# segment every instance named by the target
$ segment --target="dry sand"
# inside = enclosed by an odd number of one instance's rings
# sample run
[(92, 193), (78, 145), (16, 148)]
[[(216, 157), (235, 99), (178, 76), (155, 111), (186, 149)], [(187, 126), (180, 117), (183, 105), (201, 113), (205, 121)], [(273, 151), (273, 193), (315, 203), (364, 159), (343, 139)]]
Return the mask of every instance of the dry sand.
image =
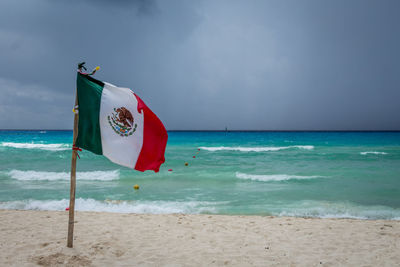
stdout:
[(66, 248), (66, 240), (68, 213), (49, 211), (22, 211), (0, 210), (0, 266), (117, 266), (223, 266), (354, 266), (400, 266), (400, 221), (375, 221), (344, 219), (318, 219), (251, 216), (190, 215), (175, 214), (167, 215), (153, 215), (77, 212), (76, 217), (74, 249)]

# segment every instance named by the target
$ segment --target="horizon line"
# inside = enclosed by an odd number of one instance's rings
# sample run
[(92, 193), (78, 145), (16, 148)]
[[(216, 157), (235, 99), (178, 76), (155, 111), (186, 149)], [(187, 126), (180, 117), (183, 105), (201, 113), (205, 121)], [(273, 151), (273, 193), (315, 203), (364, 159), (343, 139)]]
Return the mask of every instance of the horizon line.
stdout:
[[(357, 129), (353, 130), (320, 130), (269, 130), (256, 130), (252, 129), (242, 130), (223, 130), (225, 129), (217, 130), (204, 130), (206, 129), (198, 130), (193, 130), (187, 129), (185, 130), (167, 130), (167, 132), (400, 132), (400, 128), (399, 130), (361, 130)], [(73, 129), (0, 129), (0, 131), (73, 131)]]

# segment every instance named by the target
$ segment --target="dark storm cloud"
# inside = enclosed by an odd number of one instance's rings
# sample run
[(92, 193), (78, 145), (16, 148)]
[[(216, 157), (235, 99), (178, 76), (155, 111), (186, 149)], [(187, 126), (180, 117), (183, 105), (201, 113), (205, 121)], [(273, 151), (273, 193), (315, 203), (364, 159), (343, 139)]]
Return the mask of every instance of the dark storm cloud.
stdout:
[(157, 10), (156, 8), (157, 6), (155, 0), (76, 0), (77, 3), (81, 2), (85, 2), (90, 3), (94, 5), (106, 5), (107, 7), (118, 8), (133, 8), (136, 12), (136, 14), (141, 15), (146, 15), (151, 14)]
[(8, 1), (0, 2), (0, 112), (0, 128), (71, 128), (76, 63), (85, 60), (90, 68), (100, 65), (102, 70), (95, 75), (99, 79), (134, 89), (160, 117), (168, 129), (246, 129), (343, 129), (400, 129), (399, 103), (400, 93), (400, 58), (399, 1), (124, 1), (93, 1)]

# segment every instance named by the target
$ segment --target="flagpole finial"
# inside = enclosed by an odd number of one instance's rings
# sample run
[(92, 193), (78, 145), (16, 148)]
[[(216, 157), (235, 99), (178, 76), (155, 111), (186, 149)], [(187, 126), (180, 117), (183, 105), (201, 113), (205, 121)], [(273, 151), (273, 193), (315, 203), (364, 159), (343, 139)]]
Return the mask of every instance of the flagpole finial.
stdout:
[(83, 66), (87, 63), (86, 62), (82, 62), (78, 64), (78, 72), (84, 75), (91, 75), (96, 74), (94, 73), (100, 69), (100, 68), (101, 67), (97, 66), (93, 69), (91, 73), (85, 73), (81, 70), (84, 69), (86, 72), (87, 70), (85, 66)]
[(82, 63), (78, 63), (78, 69), (81, 73), (82, 71), (82, 69), (87, 70), (85, 66), (83, 66), (87, 63), (85, 62), (80, 62)]

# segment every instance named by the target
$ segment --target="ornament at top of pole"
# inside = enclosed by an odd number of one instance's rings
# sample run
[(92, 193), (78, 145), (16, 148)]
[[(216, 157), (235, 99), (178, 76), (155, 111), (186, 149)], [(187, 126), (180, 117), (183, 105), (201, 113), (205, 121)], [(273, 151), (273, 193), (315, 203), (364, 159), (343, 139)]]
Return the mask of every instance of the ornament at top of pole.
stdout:
[(87, 62), (82, 62), (78, 64), (78, 72), (84, 75), (92, 75), (96, 73), (96, 70), (97, 72), (100, 68), (101, 67), (97, 66), (93, 69), (91, 73), (84, 73), (82, 70), (82, 69), (86, 71), (87, 71), (86, 67), (84, 66), (86, 63)]
[(78, 71), (82, 72), (82, 69), (87, 70), (85, 66), (83, 66), (87, 63), (85, 62), (80, 62), (82, 63), (78, 63)]

